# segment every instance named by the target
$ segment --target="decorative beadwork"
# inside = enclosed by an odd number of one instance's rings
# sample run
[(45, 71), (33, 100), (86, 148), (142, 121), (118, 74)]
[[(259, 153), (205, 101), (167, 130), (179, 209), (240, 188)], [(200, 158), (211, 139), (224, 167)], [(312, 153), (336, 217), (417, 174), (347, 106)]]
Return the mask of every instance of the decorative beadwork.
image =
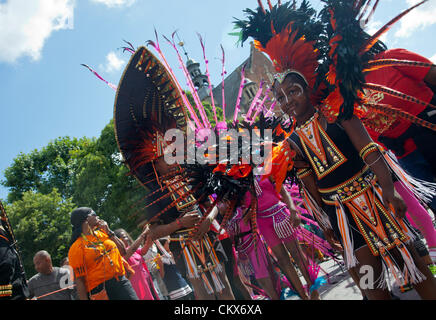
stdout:
[(304, 124), (297, 128), (296, 131), (299, 137), (305, 153), (311, 164), (318, 178), (319, 179), (323, 178), (345, 162), (348, 160), (345, 157), (339, 150), (324, 130), (318, 120), (319, 116), (317, 112), (315, 115)]

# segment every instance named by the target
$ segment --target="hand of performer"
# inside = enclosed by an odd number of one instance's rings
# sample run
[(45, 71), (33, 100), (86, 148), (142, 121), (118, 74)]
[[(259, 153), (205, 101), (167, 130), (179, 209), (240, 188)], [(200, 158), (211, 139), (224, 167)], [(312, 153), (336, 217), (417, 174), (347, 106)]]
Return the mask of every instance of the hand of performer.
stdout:
[(141, 237), (143, 236), (146, 240), (144, 241), (151, 241), (151, 242), (159, 238), (159, 237), (153, 225), (149, 225), (147, 224), (144, 228), (142, 233), (141, 236)]
[(207, 218), (199, 225), (199, 227), (197, 231), (193, 236), (194, 241), (195, 240), (198, 240), (204, 237), (205, 234), (209, 231), (212, 220), (211, 220)]
[(386, 208), (391, 208), (399, 219), (404, 219), (406, 216), (407, 207), (404, 201), (398, 193), (393, 189), (392, 191), (387, 191), (383, 190), (383, 192), (382, 196), (383, 202)]
[(331, 229), (327, 229), (323, 230), (324, 235), (327, 241), (331, 246), (333, 250), (341, 252), (343, 252), (343, 248), (339, 241), (336, 238), (333, 233), (333, 230)]
[(298, 215), (297, 211), (295, 210), (290, 210), (290, 214), (291, 213), (289, 218), (291, 223), (293, 227), (297, 228), (301, 223), (301, 219)]
[(150, 231), (148, 225), (146, 225), (143, 230), (141, 234), (140, 233), (141, 243), (143, 246), (149, 238), (152, 238), (148, 236)]
[(179, 218), (179, 220), (182, 226), (186, 228), (191, 228), (198, 224), (200, 220), (200, 216), (195, 212), (192, 212), (185, 214), (183, 217)]
[(142, 248), (142, 252), (143, 251), (145, 255), (153, 244), (153, 239), (150, 235), (149, 237), (149, 233), (143, 232), (143, 234), (141, 234), (141, 238), (144, 234), (144, 240)]
[(98, 219), (97, 224), (97, 228), (101, 229), (102, 230), (107, 234), (111, 233), (110, 232), (110, 230), (107, 222), (101, 219)]

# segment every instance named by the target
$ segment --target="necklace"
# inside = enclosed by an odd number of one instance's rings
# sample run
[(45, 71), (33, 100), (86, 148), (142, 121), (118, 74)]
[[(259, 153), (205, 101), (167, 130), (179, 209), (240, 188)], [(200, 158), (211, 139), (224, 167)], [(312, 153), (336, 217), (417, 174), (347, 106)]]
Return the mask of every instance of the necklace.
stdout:
[(301, 137), (308, 146), (315, 154), (314, 161), (322, 174), (325, 170), (325, 166), (328, 166), (326, 154), (322, 143), (320, 135), (319, 130), (320, 125), (318, 119), (318, 113), (315, 113), (312, 117), (296, 130), (302, 133)]
[[(93, 241), (89, 240), (86, 236), (86, 235), (82, 233), (81, 235), (84, 240), (89, 244), (91, 245), (87, 247), (94, 249), (94, 251), (98, 251), (100, 255), (101, 258), (107, 257), (111, 266), (113, 266), (113, 262), (109, 255), (109, 252), (111, 252), (107, 250), (104, 244), (101, 240)], [(97, 239), (98, 239), (94, 234), (93, 236)]]

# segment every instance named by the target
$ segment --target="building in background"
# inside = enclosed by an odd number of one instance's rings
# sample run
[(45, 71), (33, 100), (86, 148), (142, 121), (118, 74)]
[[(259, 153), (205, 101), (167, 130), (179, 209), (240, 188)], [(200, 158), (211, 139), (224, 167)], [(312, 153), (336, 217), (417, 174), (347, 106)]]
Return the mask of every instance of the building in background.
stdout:
[[(225, 88), (226, 119), (232, 119), (233, 117), (241, 81), (241, 70), (245, 64), (245, 76), (246, 80), (242, 96), (240, 114), (245, 114), (257, 92), (261, 80), (264, 80), (269, 87), (271, 85), (275, 71), (272, 62), (261, 52), (254, 47), (254, 43), (251, 41), (250, 56), (227, 76), (224, 81)], [(193, 82), (198, 92), (199, 97), (202, 102), (211, 102), (208, 78), (200, 69), (200, 64), (189, 57), (183, 47), (185, 43), (181, 42), (179, 44), (183, 49), (187, 58), (186, 66), (191, 76)], [(216, 105), (223, 107), (222, 94), (222, 82), (217, 86), (213, 86), (213, 94)], [(265, 106), (269, 106), (272, 102), (267, 102)], [(276, 107), (275, 111), (278, 111)]]

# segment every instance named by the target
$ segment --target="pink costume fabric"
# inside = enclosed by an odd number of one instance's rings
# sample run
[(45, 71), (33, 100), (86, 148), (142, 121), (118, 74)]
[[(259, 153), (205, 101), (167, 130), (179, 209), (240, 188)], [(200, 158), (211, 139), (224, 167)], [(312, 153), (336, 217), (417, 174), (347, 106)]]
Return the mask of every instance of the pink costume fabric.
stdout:
[(129, 264), (136, 273), (129, 279), (140, 301), (141, 300), (152, 300), (159, 299), (154, 287), (153, 281), (144, 259), (141, 255), (141, 249), (139, 249), (127, 260)]
[[(291, 223), (290, 218), (290, 212), (286, 204), (281, 201), (281, 195), (276, 192), (275, 187), (269, 179), (264, 179), (258, 178), (257, 180), (259, 187), (257, 192), (258, 201), (257, 222), (260, 233), (269, 247), (272, 248), (282, 243), (286, 243), (295, 240), (303, 241), (311, 245), (312, 247), (322, 249), (320, 250), (331, 255), (329, 251), (330, 245), (324, 240), (302, 227), (294, 228)], [(309, 263), (308, 268), (308, 272), (312, 282), (314, 282), (319, 274), (320, 268), (318, 264), (308, 257)], [(245, 199), (244, 207), (248, 207), (251, 201), (251, 194), (247, 192)]]
[(396, 181), (394, 184), (396, 190), (401, 196), (405, 202), (408, 209), (407, 213), (407, 217), (410, 223), (416, 228), (421, 231), (426, 240), (427, 244), (430, 249), (436, 249), (436, 232), (431, 218), (426, 210), (420, 203), (411, 191), (400, 181)]
[[(267, 251), (258, 234), (253, 235), (250, 225), (244, 222), (241, 208), (237, 208), (236, 213), (229, 222), (226, 230), (234, 241), (238, 259), (238, 263), (241, 270), (246, 277), (253, 276), (257, 279), (267, 278), (270, 277), (268, 269), (269, 261), (267, 255)], [(256, 247), (255, 245), (255, 241), (257, 241)]]
[[(261, 192), (258, 196), (258, 202), (257, 221), (259, 230), (269, 247), (274, 247), (283, 242), (288, 242), (296, 238), (296, 229), (291, 224), (289, 219), (290, 213), (285, 203), (281, 202), (281, 196), (276, 191), (274, 186), (269, 179), (257, 179)], [(248, 207), (251, 201), (251, 194), (247, 192), (244, 206)]]

